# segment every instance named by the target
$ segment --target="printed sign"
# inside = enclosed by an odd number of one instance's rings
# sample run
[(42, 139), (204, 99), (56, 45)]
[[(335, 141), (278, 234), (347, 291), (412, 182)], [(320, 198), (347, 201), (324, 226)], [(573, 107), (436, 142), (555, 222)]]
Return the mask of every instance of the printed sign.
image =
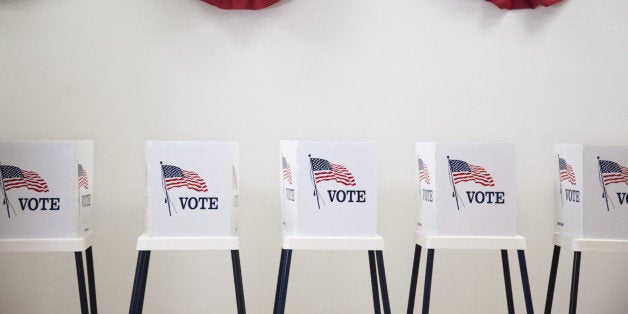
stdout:
[(290, 235), (313, 236), (368, 236), (376, 234), (377, 181), (376, 144), (368, 142), (325, 142), (281, 141), (280, 170), (280, 179), (283, 232)]
[(238, 206), (238, 150), (237, 143), (227, 142), (172, 142), (155, 141), (147, 143), (148, 198), (147, 203), (148, 210), (146, 232), (152, 236), (231, 236), (237, 232), (236, 210)]
[(419, 189), (419, 218), (417, 224), (419, 231), (435, 235), (502, 236), (516, 235), (516, 151), (514, 145), (508, 144), (459, 143), (416, 142), (417, 175), (416, 176)]
[(62, 238), (71, 238), (80, 236), (91, 229), (92, 184), (89, 173), (93, 171), (93, 141), (49, 141), (45, 142), (27, 141), (23, 142), (13, 141), (0, 142), (0, 196), (5, 214), (0, 216), (0, 238), (7, 239)]
[(628, 204), (626, 198), (628, 189), (628, 147), (620, 146), (611, 146), (568, 144), (556, 144), (555, 148), (558, 167), (556, 178), (557, 199), (555, 216), (556, 226), (556, 231), (574, 237), (613, 239), (628, 239)]

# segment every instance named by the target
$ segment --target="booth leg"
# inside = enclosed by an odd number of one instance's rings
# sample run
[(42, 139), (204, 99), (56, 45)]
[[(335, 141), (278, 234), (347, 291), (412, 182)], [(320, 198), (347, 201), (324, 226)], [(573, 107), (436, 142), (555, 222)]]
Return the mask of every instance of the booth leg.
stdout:
[(276, 292), (275, 307), (273, 313), (276, 314), (283, 314), (285, 310), (285, 306), (286, 302), (287, 292), (292, 251), (291, 249), (282, 249), (281, 259), (280, 266), (278, 282), (278, 288)]
[(378, 286), (377, 266), (376, 264), (375, 253), (373, 250), (369, 250), (368, 253), (370, 270), (371, 280), (372, 292), (373, 296), (374, 312), (376, 314), (381, 314), (380, 298)]
[(235, 291), (236, 293), (236, 298), (237, 308), (238, 314), (242, 314), (246, 313), (244, 296), (242, 280), (241, 267), (240, 263), (239, 250), (231, 250), (231, 255), (233, 271)]
[(553, 254), (550, 273), (546, 298), (545, 309), (544, 313), (549, 314), (551, 313), (552, 306), (555, 286), (560, 253), (561, 248), (558, 245), (554, 245)]
[(523, 250), (517, 250), (518, 255), (519, 263), (522, 281), (524, 296), (526, 307), (527, 313), (530, 314), (534, 313), (532, 300), (531, 295), (531, 291), (529, 282), (527, 269), (525, 257), (525, 254)]
[(129, 313), (132, 314), (137, 314), (142, 313), (147, 278), (149, 262), (150, 258), (150, 251), (138, 251), (138, 257), (135, 275), (130, 308)]
[(410, 285), (408, 302), (407, 313), (412, 314), (414, 310), (415, 301), (416, 295), (416, 289), (419, 269), (420, 261), (421, 249), (420, 245), (416, 244), (415, 249), (413, 261), (413, 265), (411, 275), (411, 281)]
[(77, 252), (73, 252), (75, 253), (75, 259), (77, 274), (79, 294), (80, 299), (81, 313), (86, 314), (88, 313), (88, 307), (87, 294), (85, 280), (85, 272), (83, 263), (82, 250)]
[(382, 296), (383, 309), (385, 314), (391, 314), (389, 298), (387, 286), (383, 254), (381, 250), (376, 250), (376, 255), (380, 285), (380, 288)]
[(569, 314), (575, 314), (576, 312), (578, 292), (579, 278), (581, 258), (581, 251), (575, 251), (574, 254), (572, 274), (571, 290), (570, 297)]
[(508, 311), (509, 314), (515, 314), (514, 308), (513, 295), (512, 290), (510, 273), (508, 255), (508, 251), (502, 249), (501, 254), (505, 286), (506, 295)]
[(426, 267), (425, 280), (423, 300), (422, 313), (425, 314), (429, 313), (430, 297), (432, 280), (432, 276), (434, 256), (434, 249), (428, 249), (427, 254)]
[(87, 268), (88, 280), (89, 294), (89, 298), (90, 314), (97, 314), (97, 304), (95, 284), (94, 266), (93, 259), (92, 247), (90, 246), (86, 251), (86, 258)]

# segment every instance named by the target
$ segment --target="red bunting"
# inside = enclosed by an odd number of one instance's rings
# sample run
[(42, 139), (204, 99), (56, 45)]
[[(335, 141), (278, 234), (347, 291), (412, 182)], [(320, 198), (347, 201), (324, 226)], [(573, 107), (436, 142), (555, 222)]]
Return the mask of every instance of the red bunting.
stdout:
[(203, 1), (220, 8), (229, 10), (233, 9), (238, 10), (256, 10), (265, 8), (279, 1), (280, 0), (201, 0)]
[(521, 9), (534, 8), (539, 5), (546, 6), (550, 6), (556, 4), (562, 0), (488, 0), (500, 8), (505, 9)]

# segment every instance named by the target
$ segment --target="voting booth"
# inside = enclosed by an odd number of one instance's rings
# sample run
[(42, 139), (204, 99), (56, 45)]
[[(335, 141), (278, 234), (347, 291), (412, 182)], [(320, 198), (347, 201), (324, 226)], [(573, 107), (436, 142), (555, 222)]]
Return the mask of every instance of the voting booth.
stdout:
[(233, 142), (150, 141), (146, 143), (147, 188), (146, 193), (146, 231), (137, 240), (138, 258), (130, 309), (130, 313), (141, 313), (143, 304), (151, 250), (231, 250), (238, 313), (245, 313), (240, 263), (237, 210), (239, 205), (239, 165), (238, 144)]
[(628, 146), (611, 146), (567, 144), (555, 144), (556, 164), (554, 179), (556, 191), (556, 221), (555, 228), (556, 232), (577, 238), (590, 238), (628, 240), (628, 203), (626, 197), (628, 190)]
[(415, 252), (408, 306), (408, 313), (413, 313), (420, 254), (422, 247), (428, 248), (423, 305), (423, 313), (427, 313), (429, 309), (432, 269), (435, 249), (501, 249), (503, 271), (507, 289), (507, 303), (509, 312), (514, 312), (513, 298), (511, 289), (507, 250), (512, 249), (517, 250), (519, 260), (526, 306), (529, 314), (532, 309), (532, 303), (524, 256), (525, 239), (517, 234), (516, 216), (517, 212), (516, 182), (517, 172), (517, 157), (515, 144), (505, 143), (461, 143), (439, 142), (418, 142), (415, 146), (415, 171), (414, 175), (418, 188), (418, 201), (419, 205), (417, 227), (415, 234)]
[(418, 230), (427, 234), (458, 236), (517, 236), (516, 219), (516, 150), (514, 144), (488, 144), (423, 142), (416, 144), (416, 159), (417, 171), (416, 178), (419, 190), (419, 206)]
[(93, 141), (0, 141), (0, 197), (2, 201), (0, 209), (0, 252), (75, 252), (81, 309), (85, 314), (88, 309), (82, 251), (86, 251), (88, 276), (90, 291), (90, 305), (92, 312), (96, 312), (96, 299), (93, 267), (92, 242), (92, 218), (94, 178), (93, 157), (94, 145)]
[[(379, 287), (381, 287), (384, 312), (389, 314), (390, 310), (386, 284), (382, 252), (384, 245), (383, 238), (377, 234), (377, 147), (375, 142), (326, 142), (304, 141), (280, 141), (279, 167), (280, 199), (282, 218), (283, 243), (274, 313), (283, 313), (285, 307), (291, 255), (293, 249), (342, 250), (365, 250), (369, 252), (374, 305), (378, 313), (380, 309)], [(381, 283), (377, 284), (377, 272)]]
[(628, 252), (628, 205), (626, 198), (628, 191), (628, 146), (565, 144), (555, 144), (554, 174), (555, 214), (554, 252), (552, 260), (546, 305), (546, 312), (551, 311), (556, 275), (561, 247), (574, 251), (570, 305), (570, 313), (576, 312), (581, 253), (585, 251), (594, 252)]
[(147, 196), (146, 235), (150, 237), (202, 237), (233, 236), (237, 234), (238, 182), (239, 165), (238, 158), (238, 144), (233, 142), (146, 142)]
[(346, 143), (313, 142), (281, 141), (280, 178), (283, 232), (288, 235), (301, 236), (371, 236), (377, 234), (377, 152), (375, 143), (356, 142)]

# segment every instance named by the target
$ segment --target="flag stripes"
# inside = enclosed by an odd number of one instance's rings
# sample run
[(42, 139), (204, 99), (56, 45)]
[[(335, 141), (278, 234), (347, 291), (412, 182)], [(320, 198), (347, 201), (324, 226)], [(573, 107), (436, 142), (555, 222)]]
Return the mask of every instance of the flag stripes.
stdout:
[(576, 185), (576, 180), (574, 171), (571, 165), (566, 162), (563, 158), (559, 158), (559, 171), (560, 181), (567, 181), (572, 185)]
[(430, 180), (429, 171), (427, 165), (426, 166), (420, 157), (418, 160), (419, 180), (419, 181), (423, 181), (427, 184), (430, 184)]
[(85, 170), (81, 164), (78, 164), (78, 184), (79, 190), (81, 187), (87, 190), (88, 188), (89, 190), (89, 182), (86, 170)]
[(2, 165), (0, 168), (0, 172), (2, 176), (4, 184), (5, 190), (9, 190), (22, 187), (26, 187), (27, 189), (36, 191), (37, 192), (49, 192), (49, 190), (46, 182), (40, 177), (38, 173), (32, 171), (24, 170), (14, 166), (6, 165)]
[(628, 168), (620, 165), (616, 162), (605, 160), (600, 160), (600, 172), (601, 170), (604, 185), (607, 185), (615, 183), (624, 183), (628, 185)]
[(450, 166), (454, 183), (455, 184), (462, 182), (472, 181), (478, 184), (485, 186), (493, 186), (495, 185), (492, 177), (483, 167), (470, 164), (464, 161), (460, 160), (449, 160)]
[(316, 183), (327, 181), (335, 181), (338, 183), (349, 186), (355, 186), (356, 184), (355, 179), (351, 172), (347, 168), (342, 165), (332, 163), (324, 159), (316, 158), (311, 158), (312, 170), (314, 177)]
[(162, 165), (162, 171), (163, 171), (166, 188), (168, 190), (175, 188), (182, 187), (186, 187), (189, 189), (199, 192), (207, 192), (208, 189), (204, 180), (196, 173), (192, 171), (185, 170), (175, 166), (169, 165)]
[(292, 184), (292, 177), (291, 170), (290, 166), (285, 157), (282, 157), (282, 179), (288, 181), (289, 184)]

